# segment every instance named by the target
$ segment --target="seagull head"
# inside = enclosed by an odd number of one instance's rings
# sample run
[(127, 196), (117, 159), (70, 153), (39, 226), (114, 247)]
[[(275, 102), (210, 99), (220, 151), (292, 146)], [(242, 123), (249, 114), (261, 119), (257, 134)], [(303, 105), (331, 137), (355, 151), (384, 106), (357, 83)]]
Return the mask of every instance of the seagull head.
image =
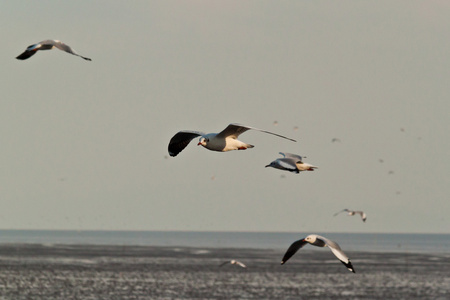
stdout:
[(209, 139), (210, 138), (202, 137), (199, 139), (199, 141), (197, 145), (201, 145), (205, 147), (206, 147), (207, 143), (208, 145)]
[(304, 240), (309, 243), (314, 243), (316, 240), (316, 235), (308, 235)]
[(275, 167), (276, 163), (275, 162), (271, 162), (270, 164), (265, 166), (266, 168), (269, 167)]

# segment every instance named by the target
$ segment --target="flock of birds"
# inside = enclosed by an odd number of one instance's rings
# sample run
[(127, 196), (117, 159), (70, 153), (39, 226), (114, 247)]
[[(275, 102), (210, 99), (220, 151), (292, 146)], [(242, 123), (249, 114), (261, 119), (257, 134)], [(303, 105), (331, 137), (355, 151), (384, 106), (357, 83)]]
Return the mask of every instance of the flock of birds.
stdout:
[[(238, 140), (239, 135), (249, 130), (254, 130), (280, 137), (295, 142), (296, 140), (271, 132), (253, 127), (232, 123), (219, 133), (205, 133), (197, 131), (187, 130), (180, 131), (171, 138), (168, 147), (169, 156), (176, 157), (195, 137), (200, 137), (198, 144), (211, 151), (225, 152), (235, 150), (244, 150), (255, 146)], [(304, 238), (293, 242), (287, 250), (282, 259), (281, 264), (285, 264), (295, 253), (308, 243), (314, 246), (321, 247), (328, 247), (332, 252), (347, 268), (351, 272), (356, 273), (350, 260), (345, 254), (337, 243), (326, 238), (315, 234), (311, 234)], [(284, 157), (276, 159), (269, 164), (265, 166), (295, 173), (299, 173), (303, 171), (313, 171), (319, 167), (304, 162), (300, 155), (279, 152)], [(38, 43), (28, 46), (25, 51), (15, 58), (22, 60), (26, 60), (35, 54), (40, 50), (49, 50), (56, 48), (89, 61), (92, 59), (80, 55), (72, 48), (58, 40), (45, 40)], [(361, 211), (352, 211), (347, 208), (333, 215), (335, 216), (343, 212), (347, 212), (349, 216), (359, 214), (364, 222), (366, 221), (366, 214)], [(221, 264), (220, 267), (229, 264), (247, 268), (247, 266), (241, 262), (236, 260), (230, 260)], [(340, 140), (333, 139), (333, 143)]]
[[(275, 133), (260, 129), (240, 124), (232, 123), (219, 133), (205, 133), (197, 131), (187, 130), (180, 131), (173, 136), (169, 142), (168, 149), (170, 156), (175, 157), (195, 138), (200, 137), (198, 144), (209, 150), (214, 151), (225, 152), (235, 150), (245, 150), (254, 146), (238, 140), (239, 135), (249, 130), (255, 130), (273, 135), (295, 142), (295, 140)], [(290, 245), (281, 261), (282, 265), (286, 263), (298, 250), (308, 243), (318, 247), (328, 247), (332, 252), (347, 268), (351, 272), (356, 273), (350, 260), (337, 243), (326, 238), (312, 233), (305, 238), (296, 241)], [(313, 171), (319, 167), (303, 162), (301, 155), (279, 152), (283, 157), (275, 160), (265, 166), (295, 173), (299, 173), (302, 171)], [(345, 209), (340, 212), (346, 211), (350, 215), (360, 214), (365, 223), (366, 215), (361, 211), (352, 211)], [(223, 262), (220, 266), (230, 263), (241, 267), (246, 268), (246, 265), (239, 261), (235, 260)]]

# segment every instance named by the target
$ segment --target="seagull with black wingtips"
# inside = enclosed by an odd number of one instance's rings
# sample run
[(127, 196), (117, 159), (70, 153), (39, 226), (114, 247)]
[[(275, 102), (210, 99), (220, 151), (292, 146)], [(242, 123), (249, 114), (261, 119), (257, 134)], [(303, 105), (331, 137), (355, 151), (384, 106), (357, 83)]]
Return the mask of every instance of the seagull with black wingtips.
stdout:
[(365, 222), (367, 218), (366, 214), (362, 211), (354, 211), (347, 209), (343, 209), (343, 210), (336, 213), (332, 216), (337, 216), (339, 214), (343, 212), (347, 212), (348, 217), (349, 216), (353, 216), (357, 214), (359, 214), (360, 215), (363, 222)]
[(294, 242), (288, 249), (285, 254), (281, 261), (281, 265), (285, 264), (298, 250), (308, 243), (315, 246), (320, 247), (328, 247), (333, 253), (347, 268), (351, 272), (355, 273), (355, 271), (350, 260), (345, 254), (337, 243), (326, 238), (315, 234), (311, 234), (304, 238)]
[(80, 55), (73, 49), (69, 46), (58, 40), (47, 40), (39, 42), (39, 43), (28, 46), (26, 50), (23, 53), (16, 57), (16, 59), (23, 60), (25, 60), (29, 58), (35, 54), (38, 50), (50, 50), (54, 48), (57, 48), (68, 53), (78, 56), (86, 60), (91, 61), (91, 59)]
[(218, 133), (205, 133), (197, 131), (185, 130), (176, 133), (171, 139), (168, 146), (168, 151), (171, 157), (177, 156), (195, 137), (200, 137), (198, 144), (209, 150), (214, 151), (225, 152), (235, 150), (243, 150), (254, 147), (254, 146), (238, 140), (239, 135), (249, 130), (253, 130), (263, 132), (296, 142), (296, 140), (274, 133), (256, 128), (235, 123), (233, 123), (228, 125), (225, 129)]

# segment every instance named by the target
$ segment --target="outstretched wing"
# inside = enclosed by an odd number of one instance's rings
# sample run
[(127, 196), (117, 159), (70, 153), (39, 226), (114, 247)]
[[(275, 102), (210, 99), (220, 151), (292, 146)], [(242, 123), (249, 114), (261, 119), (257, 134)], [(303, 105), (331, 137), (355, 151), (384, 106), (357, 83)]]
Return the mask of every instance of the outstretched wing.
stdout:
[(344, 209), (334, 214), (333, 216), (337, 216), (339, 214), (343, 212), (345, 212), (350, 211), (348, 209)]
[(294, 154), (288, 153), (279, 152), (279, 155), (280, 153), (283, 157), (288, 158), (292, 158), (296, 160), (302, 161), (302, 156)]
[(293, 255), (307, 243), (304, 239), (303, 239), (296, 241), (292, 244), (291, 245), (286, 252), (283, 258), (282, 257), (281, 265), (285, 264)]
[(228, 125), (225, 129), (218, 134), (217, 137), (224, 138), (229, 137), (236, 138), (241, 134), (249, 130), (254, 130), (270, 134), (286, 139), (296, 142), (296, 140), (274, 133), (256, 128), (234, 123)]
[(349, 271), (355, 273), (355, 271), (349, 259), (337, 243), (321, 236), (318, 236), (317, 239), (322, 240), (330, 249), (335, 256), (347, 267)]
[[(23, 60), (27, 59), (32, 56), (38, 51), (36, 50), (42, 50), (42, 46), (41, 42), (36, 44), (34, 44), (27, 47), (26, 49), (23, 53), (16, 57), (16, 59)], [(43, 49), (43, 50), (47, 50), (48, 49)], [(54, 46), (50, 46), (50, 48), (52, 47)]]
[(203, 135), (203, 133), (195, 131), (180, 131), (172, 137), (169, 143), (168, 148), (169, 155), (174, 157), (175, 156), (179, 154), (190, 142), (190, 141), (196, 137)]
[(294, 159), (288, 158), (280, 158), (273, 161), (268, 165), (265, 167), (271, 167), (292, 172), (299, 173), (299, 171), (297, 167)]
[(221, 267), (225, 265), (230, 263), (230, 261), (226, 261), (222, 263), (218, 266)]
[(27, 59), (34, 55), (37, 51), (38, 50), (33, 50), (29, 51), (27, 50), (23, 52), (23, 53), (16, 57), (16, 59), (23, 60)]
[(367, 218), (366, 215), (363, 211), (358, 211), (354, 212), (360, 214), (362, 221), (365, 222)]
[(53, 41), (53, 45), (57, 48), (68, 53), (78, 56), (86, 60), (91, 61), (91, 59), (80, 55), (73, 49), (69, 46), (65, 44), (62, 42), (55, 40), (57, 41)]
[(243, 268), (247, 268), (247, 266), (241, 262), (240, 261), (236, 261), (236, 264)]

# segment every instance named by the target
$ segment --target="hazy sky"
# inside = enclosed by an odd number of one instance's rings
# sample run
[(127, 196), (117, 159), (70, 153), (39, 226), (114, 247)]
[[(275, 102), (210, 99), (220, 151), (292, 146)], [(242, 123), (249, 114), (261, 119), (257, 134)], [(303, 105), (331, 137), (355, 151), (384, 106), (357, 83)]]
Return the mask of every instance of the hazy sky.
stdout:
[[(0, 229), (201, 230), (335, 232), (419, 232), (450, 233), (450, 158), (450, 17), (450, 1), (241, 1), (18, 1), (0, 1), (0, 30), (3, 42), (0, 52), (1, 99), (0, 114), (1, 157), (0, 178)], [(234, 121), (298, 139), (295, 143), (256, 131), (249, 131), (240, 136), (241, 140), (256, 145), (253, 149), (223, 153), (208, 151), (193, 142), (175, 158), (168, 157), (167, 145), (174, 133), (186, 129), (217, 133)], [(280, 151), (304, 155), (306, 162), (319, 166), (318, 171), (296, 174), (263, 167), (279, 156)], [(59, 39), (93, 61), (86, 61), (58, 50), (42, 51), (24, 62), (15, 59), (27, 46), (46, 39)], [(363, 210), (369, 215), (364, 224), (358, 217), (332, 216), (343, 208)]]

